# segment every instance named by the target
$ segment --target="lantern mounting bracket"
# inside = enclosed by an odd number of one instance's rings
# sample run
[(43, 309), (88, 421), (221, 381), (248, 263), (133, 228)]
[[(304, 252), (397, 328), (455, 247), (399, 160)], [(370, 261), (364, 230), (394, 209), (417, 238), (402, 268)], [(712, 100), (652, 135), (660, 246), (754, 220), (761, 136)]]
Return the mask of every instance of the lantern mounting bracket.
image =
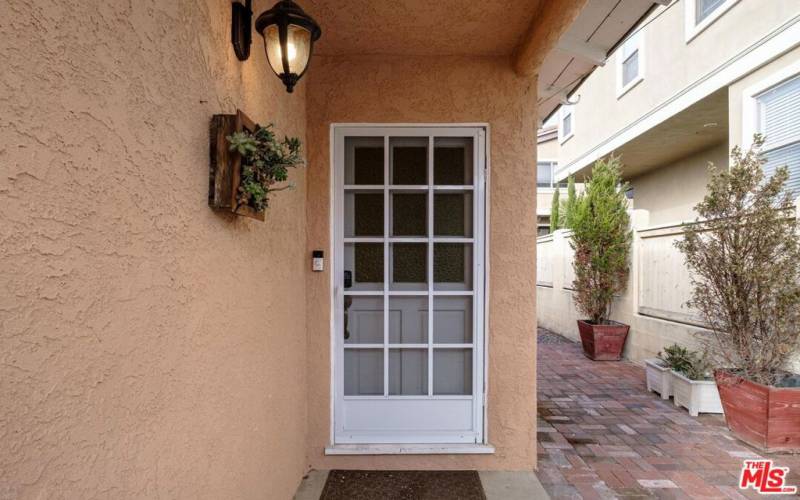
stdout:
[(231, 40), (236, 56), (240, 61), (244, 61), (249, 58), (252, 39), (252, 19), (253, 15), (252, 8), (252, 0), (245, 0), (244, 5), (237, 0), (232, 3), (232, 13)]

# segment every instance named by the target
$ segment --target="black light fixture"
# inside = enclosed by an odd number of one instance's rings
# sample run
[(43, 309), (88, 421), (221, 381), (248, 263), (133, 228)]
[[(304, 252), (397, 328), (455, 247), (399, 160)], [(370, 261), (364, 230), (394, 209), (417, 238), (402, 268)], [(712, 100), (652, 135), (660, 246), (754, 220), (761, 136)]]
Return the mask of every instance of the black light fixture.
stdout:
[[(320, 38), (321, 32), (319, 25), (292, 0), (281, 0), (270, 9), (260, 14), (255, 23), (256, 30), (264, 37), (265, 52), (271, 68), (284, 83), (288, 92), (292, 92), (296, 84), (305, 73), (311, 56), (314, 42)], [(237, 57), (241, 60), (248, 59), (251, 40), (251, 21), (252, 17), (251, 0), (246, 0), (245, 5), (234, 1), (233, 12), (232, 41)]]

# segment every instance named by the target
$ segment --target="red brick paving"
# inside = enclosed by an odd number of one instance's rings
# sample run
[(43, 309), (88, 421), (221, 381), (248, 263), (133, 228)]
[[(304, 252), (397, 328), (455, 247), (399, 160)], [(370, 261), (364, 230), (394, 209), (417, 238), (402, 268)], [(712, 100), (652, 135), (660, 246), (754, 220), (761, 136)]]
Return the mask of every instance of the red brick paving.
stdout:
[(658, 395), (646, 392), (644, 368), (630, 362), (592, 362), (583, 356), (579, 345), (540, 329), (538, 359), (538, 476), (546, 490), (554, 499), (602, 499), (621, 498), (698, 499), (715, 498), (724, 499), (763, 498), (752, 490), (738, 490), (738, 479), (743, 458), (772, 458), (777, 465), (790, 467), (789, 484), (800, 486), (800, 455), (765, 455), (737, 440), (727, 431), (722, 415), (702, 415), (692, 419), (685, 410), (676, 408), (671, 401), (662, 401)]

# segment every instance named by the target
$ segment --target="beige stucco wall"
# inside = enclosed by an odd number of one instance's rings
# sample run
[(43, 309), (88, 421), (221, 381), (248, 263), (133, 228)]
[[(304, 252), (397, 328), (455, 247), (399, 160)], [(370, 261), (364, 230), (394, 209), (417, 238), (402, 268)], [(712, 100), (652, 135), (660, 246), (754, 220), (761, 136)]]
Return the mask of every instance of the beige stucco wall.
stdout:
[(667, 165), (659, 166), (629, 181), (634, 190), (634, 208), (648, 210), (650, 226), (693, 220), (697, 216), (693, 207), (705, 197), (707, 183), (710, 179), (708, 165), (709, 161), (720, 167), (726, 167), (729, 162), (727, 141)]
[(305, 172), (292, 173), (298, 190), (277, 195), (264, 223), (214, 214), (207, 206), (208, 131), (210, 115), (242, 108), (255, 120), (276, 122), (279, 131), (305, 138), (305, 85), (289, 96), (268, 69), (256, 39), (250, 61), (238, 63), (230, 44), (230, 2), (203, 0), (113, 2), (97, 0), (47, 1), (6, 0), (0, 3), (0, 301), (0, 498), (290, 498), (305, 469), (305, 273), (309, 264), (305, 249)]
[(535, 160), (536, 80), (515, 76), (506, 57), (416, 57), (376, 56), (372, 57), (316, 57), (308, 83), (308, 131), (311, 165), (308, 171), (308, 249), (329, 248), (330, 184), (329, 136), (331, 123), (449, 123), (488, 122), (490, 126), (491, 172), (489, 275), (488, 440), (497, 450), (495, 455), (461, 455), (329, 457), (322, 453), (331, 440), (330, 333), (330, 277), (328, 272), (308, 276), (309, 396), (309, 462), (313, 468), (466, 468), (523, 470), (536, 466), (535, 329), (535, 196), (536, 179)]
[(558, 160), (560, 153), (560, 148), (557, 138), (537, 143), (537, 158), (544, 160)]
[(618, 99), (616, 83), (618, 51), (611, 55), (606, 65), (596, 69), (575, 93), (574, 99), (579, 101), (574, 108), (574, 136), (562, 145), (562, 163), (566, 165), (590, 149), (621, 130), (736, 55), (800, 13), (800, 3), (795, 0), (741, 0), (706, 29), (687, 43), (684, 26), (686, 0), (675, 2), (664, 12), (665, 7), (659, 7), (648, 18), (649, 24), (643, 29), (645, 63), (644, 80)]

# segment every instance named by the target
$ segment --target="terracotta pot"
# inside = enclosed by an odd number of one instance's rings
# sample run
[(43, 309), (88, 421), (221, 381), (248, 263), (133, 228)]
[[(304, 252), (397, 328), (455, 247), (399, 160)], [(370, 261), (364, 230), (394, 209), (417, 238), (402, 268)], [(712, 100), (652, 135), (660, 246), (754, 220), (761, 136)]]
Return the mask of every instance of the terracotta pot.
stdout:
[(622, 353), (629, 330), (629, 325), (610, 321), (606, 324), (596, 324), (582, 320), (578, 320), (578, 326), (584, 353), (588, 358), (598, 361), (615, 361), (621, 359)]
[(728, 427), (736, 437), (749, 444), (767, 452), (779, 451), (800, 452), (800, 388), (787, 388), (767, 386), (750, 381), (724, 370), (716, 370), (715, 375)]

